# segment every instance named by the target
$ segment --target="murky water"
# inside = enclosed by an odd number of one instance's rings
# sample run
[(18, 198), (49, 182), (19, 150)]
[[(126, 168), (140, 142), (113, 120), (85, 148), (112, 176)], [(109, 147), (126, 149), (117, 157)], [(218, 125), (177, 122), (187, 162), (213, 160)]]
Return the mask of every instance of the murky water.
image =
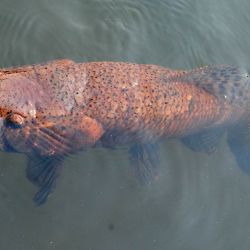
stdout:
[[(36, 208), (30, 199), (36, 190), (25, 178), (25, 157), (21, 155), (1, 153), (0, 158), (0, 250), (29, 249), (42, 250), (46, 249), (127, 250), (166, 250), (211, 250), (249, 250), (250, 243), (250, 177), (240, 171), (224, 140), (217, 152), (210, 156), (192, 152), (177, 141), (169, 141), (161, 144), (161, 178), (150, 186), (142, 186), (137, 183), (132, 173), (125, 150), (112, 150), (96, 149), (81, 153), (67, 160), (64, 170), (53, 195), (44, 206)], [(69, 58), (80, 61), (112, 60), (159, 64), (167, 67), (188, 69), (208, 64), (233, 64), (250, 68), (250, 14), (250, 2), (246, 0), (209, 0), (71, 0), (38, 1), (26, 0), (0, 0), (0, 67), (37, 63), (58, 58)]]

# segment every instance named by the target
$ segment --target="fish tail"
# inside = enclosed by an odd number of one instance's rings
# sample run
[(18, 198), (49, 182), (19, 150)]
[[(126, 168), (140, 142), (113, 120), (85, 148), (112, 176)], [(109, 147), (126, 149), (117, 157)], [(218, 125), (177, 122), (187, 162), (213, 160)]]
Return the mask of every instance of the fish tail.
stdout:
[[(250, 173), (250, 77), (246, 70), (233, 66), (219, 65), (217, 66), (208, 66), (186, 72), (180, 75), (178, 81), (184, 82), (188, 84), (194, 84), (198, 87), (208, 92), (213, 95), (219, 100), (231, 107), (232, 112), (231, 113), (232, 123), (224, 124), (227, 129), (227, 141), (230, 149), (235, 158), (238, 165), (244, 172)], [(202, 138), (197, 136), (194, 138), (188, 138), (183, 142), (187, 145), (193, 147), (194, 141), (197, 148), (197, 142), (203, 142), (204, 135)], [(204, 141), (207, 141), (206, 136)], [(221, 129), (224, 130), (222, 125)]]
[(232, 66), (224, 65), (216, 65), (214, 66), (208, 66), (188, 71), (180, 75), (177, 80), (189, 84), (193, 84), (217, 97), (220, 100), (226, 101), (227, 103), (237, 105), (242, 105), (246, 106), (250, 99), (250, 79), (249, 75), (246, 70), (241, 68)]

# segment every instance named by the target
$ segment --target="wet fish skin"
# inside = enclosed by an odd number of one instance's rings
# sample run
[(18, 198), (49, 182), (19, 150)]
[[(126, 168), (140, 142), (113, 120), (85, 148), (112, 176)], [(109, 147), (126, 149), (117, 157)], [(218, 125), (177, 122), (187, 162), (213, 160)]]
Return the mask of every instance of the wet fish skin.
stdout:
[[(39, 192), (35, 199), (36, 204), (43, 204), (53, 189), (64, 158), (78, 151), (98, 145), (106, 147), (115, 147), (121, 144), (145, 145), (155, 143), (162, 138), (182, 138), (205, 131), (231, 127), (244, 120), (248, 115), (248, 75), (237, 68), (228, 66), (215, 66), (186, 71), (171, 70), (160, 66), (119, 62), (101, 62), (77, 63), (70, 60), (60, 60), (41, 64), (0, 70), (0, 109), (1, 129), (0, 144), (1, 150), (25, 153), (28, 157), (27, 178), (39, 187)], [(148, 150), (141, 150), (131, 154), (136, 156), (134, 163), (143, 164), (142, 158), (137, 152), (148, 152)]]

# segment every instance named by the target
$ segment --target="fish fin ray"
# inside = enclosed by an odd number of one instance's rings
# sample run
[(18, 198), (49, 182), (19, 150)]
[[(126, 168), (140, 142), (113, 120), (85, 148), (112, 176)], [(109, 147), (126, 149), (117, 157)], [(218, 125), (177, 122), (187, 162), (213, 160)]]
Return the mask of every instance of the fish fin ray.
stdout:
[(191, 135), (181, 138), (181, 142), (187, 147), (196, 152), (204, 152), (210, 154), (216, 152), (221, 138), (224, 132), (222, 128), (218, 128), (220, 129), (210, 130), (209, 130), (201, 132)]
[(145, 183), (153, 181), (159, 177), (159, 166), (160, 162), (159, 157), (159, 148), (158, 144), (153, 143), (151, 144), (136, 144), (130, 147), (129, 152), (129, 158), (131, 165), (132, 166), (136, 176), (141, 183)]
[(73, 121), (70, 116), (62, 116), (56, 117), (50, 116), (43, 119), (38, 119), (34, 121), (33, 127), (34, 131), (28, 140), (28, 142), (33, 148), (35, 153), (41, 155), (47, 155), (55, 152), (55, 154), (63, 155), (84, 149), (86, 147), (92, 146), (98, 141), (101, 136), (103, 132), (102, 126), (96, 120), (84, 115), (77, 115)]
[(29, 181), (30, 181), (39, 188), (38, 192), (35, 195), (33, 199), (36, 204), (37, 205), (41, 205), (45, 203), (49, 195), (53, 190), (55, 188), (56, 180), (62, 167), (64, 157), (57, 157), (53, 156), (49, 157), (34, 156), (30, 156), (28, 159), (28, 164), (26, 170), (26, 175)]

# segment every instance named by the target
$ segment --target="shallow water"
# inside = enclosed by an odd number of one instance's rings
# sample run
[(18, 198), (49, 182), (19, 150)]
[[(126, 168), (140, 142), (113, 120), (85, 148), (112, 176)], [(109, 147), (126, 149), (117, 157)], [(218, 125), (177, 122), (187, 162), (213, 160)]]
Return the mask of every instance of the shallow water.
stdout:
[[(63, 173), (53, 194), (44, 206), (36, 208), (30, 199), (36, 190), (25, 178), (26, 159), (23, 155), (1, 153), (0, 180), (0, 249), (29, 249), (42, 250), (46, 249), (127, 250), (152, 250), (156, 249), (185, 250), (210, 250), (233, 249), (246, 250), (250, 249), (250, 177), (240, 171), (224, 140), (220, 145), (218, 152), (210, 156), (192, 152), (177, 141), (166, 141), (161, 144), (161, 176), (157, 182), (147, 186), (141, 186), (136, 182), (129, 164), (125, 149), (115, 150), (94, 149), (77, 155), (67, 160)], [(59, 58), (69, 58), (79, 61), (109, 60), (159, 64), (167, 67), (188, 69), (208, 64), (233, 64), (249, 68), (250, 39), (250, 2), (246, 0), (209, 0), (133, 0), (70, 0), (39, 1), (23, 0), (0, 0), (0, 67), (37, 63)]]

